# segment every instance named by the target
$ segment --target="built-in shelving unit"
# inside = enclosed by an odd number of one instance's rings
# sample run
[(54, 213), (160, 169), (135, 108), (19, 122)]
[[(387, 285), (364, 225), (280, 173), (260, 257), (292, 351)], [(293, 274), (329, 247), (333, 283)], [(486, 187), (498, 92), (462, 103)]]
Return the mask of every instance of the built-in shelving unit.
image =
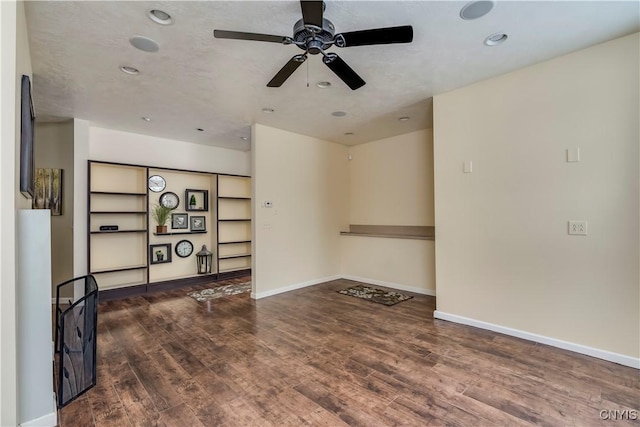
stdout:
[[(147, 283), (147, 264), (146, 249), (148, 237), (147, 228), (147, 200), (146, 185), (147, 173), (146, 168), (142, 167), (96, 162), (89, 162), (89, 177), (88, 224), (89, 234), (88, 257), (88, 271), (95, 276), (101, 289), (110, 289)], [(118, 226), (118, 230), (103, 231), (100, 226), (113, 225)]]
[(217, 223), (218, 229), (218, 241), (217, 250), (218, 272), (223, 273), (235, 272), (251, 269), (251, 178), (225, 175), (218, 175), (218, 188), (217, 207), (218, 219)]
[[(251, 177), (240, 176), (93, 161), (89, 161), (88, 272), (96, 276), (100, 290), (106, 291), (111, 298), (150, 290), (214, 280), (223, 272), (226, 277), (247, 273), (251, 268)], [(164, 193), (172, 193), (175, 205), (166, 232), (157, 232), (155, 222), (150, 214), (152, 208), (160, 202)], [(213, 254), (212, 272), (208, 274), (198, 274), (196, 255), (204, 244)], [(177, 251), (178, 243), (184, 249), (185, 240), (192, 244), (193, 250), (189, 255)], [(162, 182), (159, 187), (149, 187), (149, 177), (155, 177), (152, 183)]]

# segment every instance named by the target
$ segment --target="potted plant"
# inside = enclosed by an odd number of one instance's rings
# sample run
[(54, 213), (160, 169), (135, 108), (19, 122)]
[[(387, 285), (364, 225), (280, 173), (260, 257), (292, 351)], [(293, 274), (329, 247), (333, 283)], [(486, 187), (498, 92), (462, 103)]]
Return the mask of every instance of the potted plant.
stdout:
[(158, 250), (155, 252), (157, 261), (163, 261), (164, 259), (164, 255), (162, 251)]
[(156, 232), (160, 234), (161, 233), (167, 233), (167, 222), (171, 213), (171, 209), (167, 207), (158, 204), (154, 205), (151, 211), (152, 218), (157, 222)]

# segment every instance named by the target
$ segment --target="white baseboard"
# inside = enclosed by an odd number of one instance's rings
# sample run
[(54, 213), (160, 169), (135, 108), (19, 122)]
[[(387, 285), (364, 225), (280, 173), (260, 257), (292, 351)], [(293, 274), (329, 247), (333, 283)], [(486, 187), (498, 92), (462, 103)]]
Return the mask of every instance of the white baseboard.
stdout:
[(320, 278), (300, 283), (294, 284), (272, 290), (256, 293), (252, 291), (251, 296), (254, 299), (259, 299), (268, 297), (282, 293), (315, 285), (342, 278), (339, 276), (330, 276), (328, 277)]
[(436, 295), (435, 290), (430, 289), (418, 288), (404, 285), (396, 283), (367, 278), (349, 275), (342, 275), (339, 277), (346, 279), (365, 283), (375, 285), (387, 287), (395, 289), (400, 290), (426, 295), (434, 296)]
[(565, 341), (532, 333), (490, 323), (448, 313), (436, 310), (434, 313), (434, 318), (444, 320), (488, 330), (523, 339), (548, 345), (586, 355), (598, 358), (634, 368), (640, 369), (640, 358), (636, 358), (612, 352)]
[(19, 427), (54, 427), (58, 425), (57, 414), (57, 407), (54, 393), (53, 407), (52, 408), (53, 411), (38, 418), (21, 423)]

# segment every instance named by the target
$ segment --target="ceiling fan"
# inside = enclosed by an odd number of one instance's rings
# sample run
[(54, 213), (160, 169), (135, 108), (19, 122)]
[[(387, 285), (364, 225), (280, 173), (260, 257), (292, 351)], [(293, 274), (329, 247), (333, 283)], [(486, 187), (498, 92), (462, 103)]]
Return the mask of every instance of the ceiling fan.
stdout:
[(280, 87), (307, 58), (308, 54), (314, 55), (323, 54), (323, 63), (328, 67), (353, 90), (357, 89), (365, 85), (365, 81), (336, 54), (324, 51), (334, 45), (341, 48), (345, 47), (369, 45), (401, 43), (410, 43), (413, 38), (413, 29), (411, 25), (372, 29), (335, 34), (335, 28), (332, 22), (323, 17), (325, 5), (323, 1), (309, 1), (301, 0), (302, 18), (295, 23), (293, 29), (293, 37), (222, 30), (214, 30), (213, 34), (215, 38), (261, 41), (296, 45), (305, 53), (294, 55), (266, 86), (271, 87)]

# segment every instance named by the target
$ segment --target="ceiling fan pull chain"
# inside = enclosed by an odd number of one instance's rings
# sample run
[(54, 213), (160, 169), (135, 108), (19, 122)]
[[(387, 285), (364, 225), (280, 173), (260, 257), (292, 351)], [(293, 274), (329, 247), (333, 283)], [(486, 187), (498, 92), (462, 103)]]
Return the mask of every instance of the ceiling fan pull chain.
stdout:
[(309, 87), (309, 61), (307, 61), (307, 87)]

